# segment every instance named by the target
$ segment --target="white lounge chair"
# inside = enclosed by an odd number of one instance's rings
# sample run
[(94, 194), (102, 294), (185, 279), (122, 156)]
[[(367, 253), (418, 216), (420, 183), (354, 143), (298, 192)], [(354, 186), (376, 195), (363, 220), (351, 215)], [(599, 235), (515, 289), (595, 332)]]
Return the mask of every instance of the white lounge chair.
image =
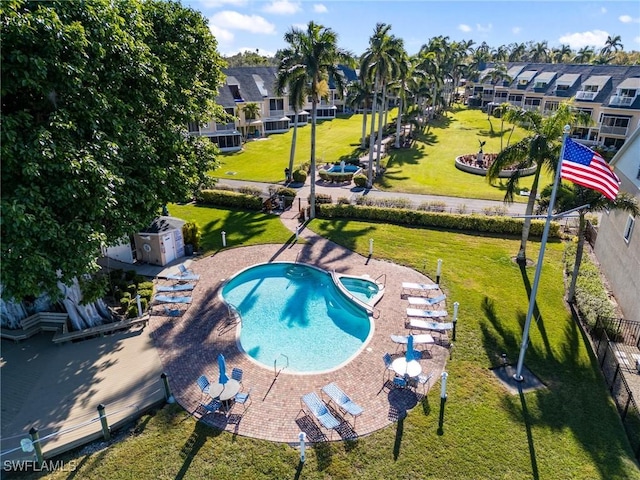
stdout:
[(453, 322), (436, 322), (410, 318), (406, 324), (407, 329), (408, 328), (437, 331), (440, 332), (444, 331), (453, 330)]
[(435, 305), (442, 302), (446, 300), (446, 296), (447, 295), (443, 294), (436, 297), (430, 298), (409, 296), (407, 299), (410, 305)]
[(342, 412), (350, 414), (354, 420), (354, 430), (355, 426), (356, 418), (363, 413), (363, 408), (354, 402), (334, 383), (331, 383), (322, 387), (322, 390)]
[(170, 286), (165, 285), (161, 285), (156, 287), (156, 292), (174, 292), (189, 291), (194, 290), (195, 284), (188, 283), (186, 284), (182, 284), (168, 285)]
[(440, 289), (439, 284), (428, 284), (408, 282), (402, 282), (402, 293), (404, 294), (406, 290), (410, 292), (422, 293)]
[(446, 317), (448, 314), (446, 310), (427, 310), (412, 308), (407, 308), (406, 311), (408, 317), (433, 318)]
[(168, 303), (181, 303), (190, 304), (192, 300), (192, 296), (179, 296), (159, 295), (155, 295), (155, 302)]
[[(336, 419), (315, 392), (311, 392), (301, 397), (301, 403), (304, 403), (309, 411), (320, 423), (326, 429), (331, 431), (339, 426), (340, 422)], [(300, 410), (304, 412), (304, 407)]]

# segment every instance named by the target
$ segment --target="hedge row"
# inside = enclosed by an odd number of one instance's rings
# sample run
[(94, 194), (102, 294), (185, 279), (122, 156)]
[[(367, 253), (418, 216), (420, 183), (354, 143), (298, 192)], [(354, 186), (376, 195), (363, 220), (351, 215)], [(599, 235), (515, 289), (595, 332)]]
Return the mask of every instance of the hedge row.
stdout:
[[(585, 252), (583, 256), (576, 284), (575, 295), (576, 306), (581, 316), (590, 327), (594, 327), (599, 316), (605, 318), (612, 318), (616, 317), (615, 309), (609, 300), (608, 295), (603, 284), (598, 267), (593, 263)], [(577, 245), (574, 241), (568, 245), (565, 251), (565, 273), (570, 281), (573, 270)], [(612, 332), (607, 332), (611, 335)]]
[[(356, 220), (386, 222), (401, 225), (434, 227), (449, 230), (458, 230), (513, 235), (521, 235), (523, 226), (523, 219), (518, 219), (507, 217), (495, 217), (476, 215), (466, 215), (419, 211), (407, 209), (387, 208), (338, 204), (319, 204), (317, 208), (317, 216), (324, 219), (345, 218)], [(541, 237), (545, 221), (534, 219), (531, 223), (530, 235)], [(560, 238), (560, 225), (556, 222), (552, 222), (549, 234), (549, 238)]]
[(200, 190), (196, 199), (198, 204), (238, 208), (256, 211), (262, 210), (263, 202), (262, 198), (257, 196), (229, 191), (219, 190)]

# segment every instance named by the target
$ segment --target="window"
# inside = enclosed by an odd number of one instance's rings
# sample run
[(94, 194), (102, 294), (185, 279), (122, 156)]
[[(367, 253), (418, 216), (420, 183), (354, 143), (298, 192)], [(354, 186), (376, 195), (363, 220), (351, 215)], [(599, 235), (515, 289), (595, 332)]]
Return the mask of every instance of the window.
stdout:
[(625, 227), (623, 237), (626, 243), (629, 243), (632, 234), (635, 221), (635, 217), (629, 216)]
[(284, 111), (284, 100), (282, 99), (270, 99), (269, 102), (271, 111), (278, 110), (282, 111), (283, 109)]
[(570, 85), (566, 84), (557, 84), (556, 86), (556, 90), (559, 91), (568, 91), (570, 87)]

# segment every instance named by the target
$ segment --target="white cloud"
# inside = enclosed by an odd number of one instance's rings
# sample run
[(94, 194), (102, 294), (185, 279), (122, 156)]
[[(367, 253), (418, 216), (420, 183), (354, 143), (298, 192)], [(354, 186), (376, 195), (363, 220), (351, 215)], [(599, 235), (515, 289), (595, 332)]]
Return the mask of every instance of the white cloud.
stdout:
[(511, 32), (512, 30), (512, 33), (517, 35), (517, 34), (521, 33), (522, 30), (521, 27), (519, 27), (515, 26), (517, 27), (512, 27)]
[(601, 7), (600, 12), (601, 10), (601, 14), (605, 14), (607, 13), (607, 9), (605, 7)]
[(302, 10), (299, 2), (291, 2), (288, 0), (274, 0), (273, 2), (265, 6), (262, 10), (268, 13), (282, 15), (290, 15), (298, 12)]
[(299, 30), (306, 31), (308, 26), (308, 24), (300, 23), (295, 23), (290, 26), (293, 28), (295, 28)]
[(327, 7), (323, 4), (314, 4), (313, 7), (314, 12), (317, 13), (327, 13), (328, 11)]
[(231, 32), (215, 25), (210, 25), (209, 28), (215, 38), (217, 39), (218, 43), (231, 43), (234, 38), (234, 34)]
[(464, 32), (471, 32), (472, 30), (473, 29), (469, 26), (465, 24), (460, 24), (459, 26), (458, 24), (458, 29)]
[(640, 23), (640, 17), (634, 18), (629, 15), (622, 15), (619, 17), (619, 21), (623, 23)]
[(212, 16), (209, 20), (211, 27), (224, 28), (226, 30), (242, 30), (260, 34), (275, 34), (276, 30), (275, 25), (269, 22), (261, 16), (255, 15), (246, 15), (233, 11), (226, 10), (219, 12)]
[(476, 24), (476, 27), (478, 32), (487, 33), (491, 31), (492, 29), (492, 24), (490, 23), (485, 26), (484, 26), (480, 24)]
[(577, 49), (589, 46), (596, 47), (600, 47), (604, 46), (608, 36), (609, 36), (608, 32), (600, 30), (593, 30), (593, 31), (570, 33), (564, 35), (559, 38), (559, 42), (562, 44), (568, 44), (573, 49)]

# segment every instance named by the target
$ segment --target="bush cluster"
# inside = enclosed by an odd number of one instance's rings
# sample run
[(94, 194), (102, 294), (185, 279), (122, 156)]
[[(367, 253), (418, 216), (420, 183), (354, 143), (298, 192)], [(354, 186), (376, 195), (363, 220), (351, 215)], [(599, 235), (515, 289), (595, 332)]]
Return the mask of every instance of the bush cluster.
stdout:
[(354, 175), (352, 180), (357, 187), (361, 187), (362, 188), (366, 187), (368, 179), (366, 175), (362, 174), (356, 174), (358, 175)]
[[(589, 259), (588, 255), (583, 255), (576, 284), (575, 295), (575, 300), (576, 306), (580, 315), (591, 329), (595, 326), (598, 317), (609, 318), (615, 318), (615, 310), (609, 299), (601, 278), (598, 267)], [(573, 242), (568, 245), (565, 250), (564, 260), (565, 264), (565, 274), (570, 278), (572, 274), (575, 261), (577, 243)], [(608, 332), (610, 335), (616, 332)]]
[(412, 202), (405, 198), (376, 198), (365, 196), (361, 196), (357, 198), (356, 203), (357, 205), (368, 206), (373, 206), (387, 208), (403, 208), (408, 209), (412, 208)]
[(299, 169), (294, 171), (292, 175), (294, 182), (299, 183), (305, 183), (307, 178), (307, 173), (305, 170)]
[(317, 172), (319, 176), (324, 182), (339, 183), (351, 182), (354, 176), (352, 172), (339, 173), (341, 172), (332, 173), (322, 169)]
[(418, 206), (418, 210), (426, 211), (439, 212), (446, 212), (446, 203), (443, 201), (426, 201), (428, 202), (423, 202)]
[[(318, 193), (315, 197), (316, 197), (316, 204), (329, 204), (333, 203), (332, 196), (329, 194)], [(307, 199), (309, 203), (311, 202), (311, 198), (310, 194), (307, 198)]]
[(216, 189), (214, 190), (202, 190), (199, 192), (196, 200), (198, 204), (210, 205), (215, 206), (230, 207), (255, 211), (260, 211), (262, 208), (263, 202), (261, 198), (257, 196), (230, 191)]
[(129, 318), (134, 318), (138, 316), (136, 296), (140, 294), (140, 299), (141, 307), (143, 312), (147, 311), (154, 293), (154, 286), (153, 282), (149, 281), (144, 277), (139, 275), (133, 270), (124, 271), (120, 268), (109, 272), (109, 280), (110, 288), (109, 293), (120, 308), (121, 314)]
[[(357, 220), (383, 222), (404, 225), (426, 227), (434, 227), (449, 230), (458, 230), (518, 236), (522, 234), (523, 219), (516, 219), (508, 217), (490, 217), (479, 215), (464, 215), (452, 213), (429, 212), (398, 208), (385, 208), (370, 206), (363, 206), (339, 204), (324, 205), (318, 205), (317, 215), (321, 218), (331, 219), (340, 218), (345, 218)], [(541, 220), (533, 220), (531, 224), (530, 235), (541, 237), (545, 222)], [(556, 222), (552, 222), (549, 234), (550, 238), (560, 238), (560, 225)]]

